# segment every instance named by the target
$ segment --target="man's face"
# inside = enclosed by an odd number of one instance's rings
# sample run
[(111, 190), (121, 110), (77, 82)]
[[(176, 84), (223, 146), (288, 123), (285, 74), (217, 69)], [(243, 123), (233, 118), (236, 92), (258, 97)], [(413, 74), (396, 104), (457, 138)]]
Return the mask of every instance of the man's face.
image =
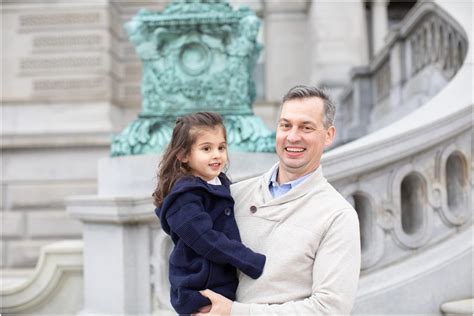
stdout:
[(324, 148), (328, 146), (332, 143), (335, 133), (335, 128), (332, 126), (326, 130), (323, 124), (324, 110), (323, 100), (317, 97), (310, 98), (294, 99), (288, 101), (283, 104), (278, 125), (276, 137), (276, 151), (280, 160), (280, 164), (278, 176), (278, 182), (283, 183), (294, 180), (317, 169), (320, 165), (320, 161)]

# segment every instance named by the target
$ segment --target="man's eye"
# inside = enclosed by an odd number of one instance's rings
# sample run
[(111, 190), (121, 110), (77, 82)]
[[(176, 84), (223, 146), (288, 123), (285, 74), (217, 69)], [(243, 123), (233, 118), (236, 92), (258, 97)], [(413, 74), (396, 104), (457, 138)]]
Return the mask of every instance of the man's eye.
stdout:
[(314, 128), (309, 126), (305, 126), (304, 128), (303, 126), (303, 130), (306, 132), (310, 132), (314, 130)]
[(286, 123), (281, 123), (280, 122), (279, 127), (283, 129), (287, 129), (290, 128), (290, 124)]

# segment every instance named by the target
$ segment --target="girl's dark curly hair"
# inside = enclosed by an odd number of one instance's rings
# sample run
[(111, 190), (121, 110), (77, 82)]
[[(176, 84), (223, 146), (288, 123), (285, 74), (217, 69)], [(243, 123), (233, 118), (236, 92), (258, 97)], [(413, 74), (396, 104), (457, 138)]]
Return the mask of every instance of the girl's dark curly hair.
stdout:
[(156, 189), (152, 195), (154, 200), (154, 205), (159, 207), (172, 188), (176, 181), (184, 176), (192, 174), (188, 166), (180, 161), (184, 157), (190, 153), (192, 146), (196, 140), (200, 130), (204, 128), (211, 129), (221, 127), (224, 133), (225, 140), (227, 140), (226, 133), (222, 118), (218, 113), (208, 112), (198, 112), (192, 114), (186, 115), (178, 118), (172, 134), (171, 141), (164, 152), (158, 168), (158, 183)]

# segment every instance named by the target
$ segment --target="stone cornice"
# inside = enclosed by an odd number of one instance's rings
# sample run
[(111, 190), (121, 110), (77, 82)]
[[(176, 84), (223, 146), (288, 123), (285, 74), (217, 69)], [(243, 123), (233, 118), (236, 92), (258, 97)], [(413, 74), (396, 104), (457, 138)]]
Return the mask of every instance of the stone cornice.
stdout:
[(287, 14), (296, 13), (307, 13), (311, 4), (311, 1), (305, 0), (294, 0), (290, 1), (284, 0), (264, 0), (263, 5), (265, 14), (272, 13), (283, 13)]
[(40, 134), (8, 135), (2, 135), (2, 140), (0, 144), (0, 148), (5, 149), (20, 149), (27, 148), (25, 149), (36, 148), (60, 148), (85, 146), (90, 147), (109, 147), (111, 143), (111, 134), (106, 132), (98, 132), (96, 133), (86, 133), (62, 134), (58, 133), (52, 134)]
[(95, 222), (115, 224), (131, 224), (151, 222), (157, 218), (153, 211), (153, 206), (151, 197), (135, 196), (137, 197), (115, 197), (93, 196), (80, 196), (70, 198), (66, 200), (67, 210), (71, 217), (79, 219), (83, 222)]

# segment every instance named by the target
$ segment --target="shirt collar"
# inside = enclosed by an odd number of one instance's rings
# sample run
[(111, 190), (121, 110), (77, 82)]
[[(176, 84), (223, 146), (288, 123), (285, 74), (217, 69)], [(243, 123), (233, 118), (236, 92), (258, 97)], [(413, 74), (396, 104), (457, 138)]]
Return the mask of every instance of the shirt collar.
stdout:
[(222, 184), (219, 178), (220, 177), (215, 177), (215, 178), (208, 181), (207, 182), (208, 184), (215, 185), (220, 185)]
[(300, 184), (315, 172), (315, 171), (312, 172), (294, 180), (286, 183), (280, 184), (277, 181), (277, 176), (279, 168), (279, 165), (276, 165), (273, 170), (270, 180), (269, 186), (277, 187), (280, 186), (289, 186), (291, 190), (292, 189)]

